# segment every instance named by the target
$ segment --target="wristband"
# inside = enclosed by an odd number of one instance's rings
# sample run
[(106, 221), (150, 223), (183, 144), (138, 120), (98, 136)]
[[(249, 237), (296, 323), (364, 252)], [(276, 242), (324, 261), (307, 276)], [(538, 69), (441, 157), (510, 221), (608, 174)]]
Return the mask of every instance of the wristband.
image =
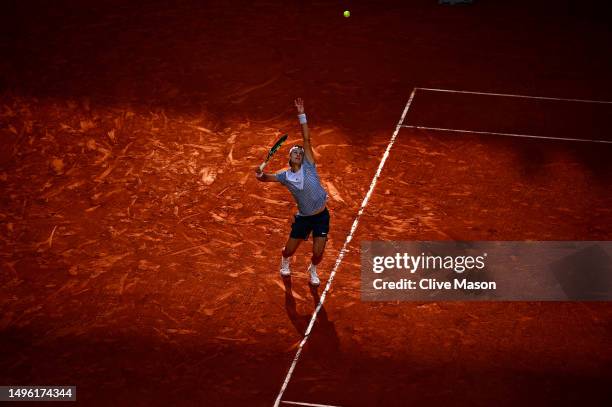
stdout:
[(307, 123), (306, 114), (304, 113), (300, 114), (298, 114), (299, 123), (302, 124), (303, 124)]

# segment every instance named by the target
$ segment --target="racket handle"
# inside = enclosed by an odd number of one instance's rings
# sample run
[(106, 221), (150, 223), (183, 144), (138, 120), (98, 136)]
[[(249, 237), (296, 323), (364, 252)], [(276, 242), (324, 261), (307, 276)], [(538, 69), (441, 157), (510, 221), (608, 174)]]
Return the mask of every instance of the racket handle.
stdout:
[(259, 167), (260, 171), (264, 171), (263, 170), (267, 164), (267, 160), (266, 162), (263, 162)]

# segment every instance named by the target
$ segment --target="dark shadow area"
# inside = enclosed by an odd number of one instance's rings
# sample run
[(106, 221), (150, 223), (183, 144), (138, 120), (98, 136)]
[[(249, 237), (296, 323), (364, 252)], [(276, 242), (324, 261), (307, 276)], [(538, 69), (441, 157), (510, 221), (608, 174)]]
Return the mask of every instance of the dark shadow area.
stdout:
[(296, 302), (292, 290), (292, 281), (290, 276), (288, 277), (282, 277), (283, 283), (285, 287), (285, 307), (287, 314), (296, 330), (299, 335), (303, 336), (305, 332), (309, 322), (311, 315), (308, 314), (302, 315), (299, 314), (296, 307)]
[(77, 405), (96, 406), (144, 406), (148, 405), (165, 406), (173, 405), (180, 406), (240, 406), (244, 405), (269, 406), (273, 401), (286, 370), (289, 359), (287, 354), (257, 345), (220, 341), (202, 336), (192, 337), (174, 337), (166, 341), (155, 335), (127, 336), (114, 332), (101, 332), (78, 336), (68, 336), (46, 340), (42, 333), (32, 329), (10, 328), (0, 332), (0, 382), (4, 385), (48, 384), (77, 386)]
[(585, 167), (589, 170), (592, 177), (602, 186), (609, 185), (612, 178), (612, 144), (602, 144), (592, 145), (585, 143), (574, 146), (574, 153), (580, 162), (585, 163)]
[[(517, 142), (510, 140), (503, 141), (509, 150), (514, 149), (515, 153), (520, 160), (521, 170), (526, 179), (530, 180), (550, 176), (551, 169), (557, 172), (555, 177), (561, 174), (565, 166), (570, 167), (574, 164), (567, 159), (580, 163), (581, 167), (585, 169), (593, 187), (602, 188), (609, 184), (612, 174), (612, 144), (574, 141), (534, 140), (528, 139)], [(560, 156), (565, 156), (563, 161), (558, 160)]]
[[(587, 405), (608, 405), (612, 399), (607, 389), (607, 382), (612, 376), (612, 370), (606, 369), (598, 374), (557, 370), (546, 366), (519, 367), (499, 366), (493, 358), (489, 361), (489, 367), (471, 366), (468, 362), (460, 361), (445, 364), (433, 363), (427, 364), (417, 360), (396, 360), (362, 354), (353, 356), (350, 363), (323, 369), (310, 365), (291, 383), (285, 396), (285, 400), (305, 400), (314, 403), (357, 407), (423, 405), (481, 406), (552, 405), (560, 406)], [(313, 381), (313, 377), (321, 377), (326, 380)]]
[[(330, 354), (337, 356), (340, 352), (338, 336), (333, 322), (329, 320), (327, 313), (324, 306), (322, 306), (317, 316), (316, 321), (306, 345), (310, 352), (314, 352), (317, 356), (317, 359), (323, 360), (327, 359)], [(291, 277), (284, 277), (283, 282), (285, 286), (285, 305), (287, 313), (298, 334), (302, 337), (306, 331), (312, 316), (312, 312), (302, 315), (298, 313), (294, 296), (293, 297)], [(309, 285), (309, 289), (313, 300), (313, 312), (320, 300), (318, 288)]]
[(551, 265), (551, 270), (560, 284), (568, 299), (583, 301), (608, 301), (612, 300), (612, 260), (609, 254), (602, 248), (598, 245), (593, 245), (559, 260)]
[[(6, 385), (50, 383), (77, 385), (77, 405), (98, 406), (119, 405), (142, 406), (148, 405), (207, 406), (270, 406), (287, 369), (288, 357), (275, 351), (249, 345), (232, 343), (216, 344), (201, 338), (183, 339), (163, 343), (158, 338), (130, 337), (108, 332), (76, 337), (68, 336), (44, 342), (41, 333), (32, 330), (11, 328), (0, 333), (0, 381)], [(561, 405), (591, 404), (606, 405), (610, 400), (607, 384), (612, 376), (611, 370), (582, 372), (543, 367), (502, 366), (491, 355), (490, 368), (484, 369), (459, 361), (447, 364), (414, 362), (405, 354), (400, 358), (376, 357), (363, 352), (343, 356), (328, 351), (325, 364), (312, 358), (314, 347), (309, 347), (298, 365), (299, 373), (290, 384), (285, 400), (323, 400), (333, 404), (357, 406), (388, 405), (396, 406), (405, 405), (406, 400), (429, 404), (450, 403), (454, 405), (510, 405), (539, 403)], [(335, 345), (326, 343), (330, 350)]]
[[(1, 89), (14, 95), (71, 99), (90, 98), (93, 105), (130, 104), (144, 108), (158, 108), (196, 114), (205, 108), (220, 118), (265, 121), (286, 113), (286, 107), (297, 94), (306, 99), (313, 122), (338, 126), (352, 133), (355, 142), (368, 142), (375, 132), (392, 130), (414, 85), (545, 94), (559, 94), (565, 87), (567, 95), (611, 96), (612, 86), (609, 76), (612, 60), (606, 51), (612, 38), (605, 22), (609, 22), (608, 8), (595, 1), (495, 2), (477, 2), (465, 7), (439, 6), (436, 1), (400, 2), (281, 2), (256, 3), (190, 0), (170, 3), (148, 0), (93, 3), (65, 0), (51, 3), (33, 0), (4, 2), (0, 15)], [(341, 16), (345, 7), (353, 10), (350, 19)]]

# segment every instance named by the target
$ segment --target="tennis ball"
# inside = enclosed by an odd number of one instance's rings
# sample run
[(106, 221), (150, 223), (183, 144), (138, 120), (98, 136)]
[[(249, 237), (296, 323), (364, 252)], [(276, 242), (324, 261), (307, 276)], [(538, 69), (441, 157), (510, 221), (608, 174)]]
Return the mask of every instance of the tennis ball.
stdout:
[(350, 17), (350, 11), (346, 10), (346, 12), (345, 10), (343, 14), (346, 18)]

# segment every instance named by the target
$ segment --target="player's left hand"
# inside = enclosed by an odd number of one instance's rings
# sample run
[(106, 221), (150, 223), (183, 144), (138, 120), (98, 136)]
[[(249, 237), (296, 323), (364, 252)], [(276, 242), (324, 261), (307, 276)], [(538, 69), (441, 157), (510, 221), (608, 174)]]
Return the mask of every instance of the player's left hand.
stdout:
[(296, 98), (294, 102), (298, 112), (298, 114), (303, 114), (304, 112), (304, 104), (302, 99), (300, 98)]

